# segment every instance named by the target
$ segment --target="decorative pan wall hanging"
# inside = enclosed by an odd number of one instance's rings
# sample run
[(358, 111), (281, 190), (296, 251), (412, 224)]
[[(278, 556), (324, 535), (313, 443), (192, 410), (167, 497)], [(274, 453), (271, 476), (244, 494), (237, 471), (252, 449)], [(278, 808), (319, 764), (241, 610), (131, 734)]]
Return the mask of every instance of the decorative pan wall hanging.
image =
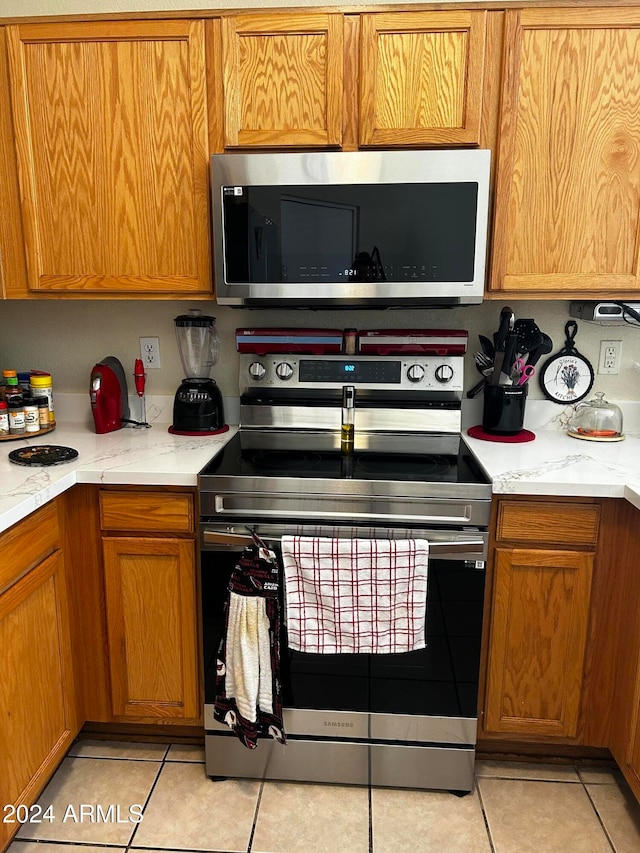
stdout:
[(576, 348), (574, 342), (578, 328), (576, 321), (568, 321), (565, 326), (566, 341), (564, 347), (556, 354), (550, 357), (542, 366), (538, 373), (540, 385), (545, 396), (555, 402), (562, 404), (572, 404), (581, 400), (589, 393), (594, 381), (594, 370), (590, 363)]

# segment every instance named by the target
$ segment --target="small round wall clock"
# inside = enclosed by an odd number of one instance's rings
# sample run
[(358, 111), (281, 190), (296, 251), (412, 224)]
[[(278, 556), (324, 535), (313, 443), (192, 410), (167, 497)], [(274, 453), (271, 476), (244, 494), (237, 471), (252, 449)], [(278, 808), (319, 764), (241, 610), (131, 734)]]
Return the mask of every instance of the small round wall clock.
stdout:
[(589, 393), (594, 381), (594, 370), (589, 361), (576, 350), (574, 342), (578, 327), (576, 321), (568, 321), (565, 326), (566, 341), (564, 346), (558, 353), (547, 360), (539, 371), (539, 380), (541, 388), (546, 397), (559, 404), (570, 404), (580, 401)]

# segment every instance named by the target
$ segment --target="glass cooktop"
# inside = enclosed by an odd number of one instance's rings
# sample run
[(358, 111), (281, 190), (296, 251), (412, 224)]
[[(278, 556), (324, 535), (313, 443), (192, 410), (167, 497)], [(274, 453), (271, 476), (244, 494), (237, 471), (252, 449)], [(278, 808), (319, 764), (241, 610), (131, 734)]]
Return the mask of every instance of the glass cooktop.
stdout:
[[(414, 452), (404, 453), (397, 447), (399, 439), (395, 437), (393, 452), (359, 451), (346, 455), (337, 450), (316, 450), (311, 446), (299, 447), (300, 441), (296, 434), (296, 448), (283, 449), (281, 434), (276, 447), (263, 446), (255, 447), (254, 436), (239, 431), (201, 472), (199, 476), (252, 477), (288, 477), (322, 479), (384, 480), (441, 483), (477, 484), (489, 482), (473, 458), (462, 440), (458, 438), (456, 452), (443, 454)], [(264, 433), (259, 443), (265, 444)]]

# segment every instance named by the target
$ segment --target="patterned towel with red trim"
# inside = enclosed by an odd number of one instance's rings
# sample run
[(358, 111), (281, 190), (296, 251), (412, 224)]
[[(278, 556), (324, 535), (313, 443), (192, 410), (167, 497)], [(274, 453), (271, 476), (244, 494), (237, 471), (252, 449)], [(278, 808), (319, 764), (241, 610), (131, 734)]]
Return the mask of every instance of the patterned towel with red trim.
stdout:
[(282, 541), (282, 558), (285, 580), (285, 606), (289, 648), (304, 652), (326, 654), (359, 653), (401, 653), (425, 648), (428, 559), (428, 541), (419, 539), (401, 540), (283, 536)]

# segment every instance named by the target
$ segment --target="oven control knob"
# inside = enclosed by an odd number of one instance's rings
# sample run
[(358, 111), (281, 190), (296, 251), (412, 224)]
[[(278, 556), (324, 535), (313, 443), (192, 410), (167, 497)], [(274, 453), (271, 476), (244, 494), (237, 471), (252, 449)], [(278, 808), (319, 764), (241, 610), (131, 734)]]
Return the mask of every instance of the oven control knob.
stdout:
[(407, 370), (407, 377), (411, 383), (415, 383), (419, 382), (424, 378), (425, 372), (424, 367), (420, 364), (412, 364)]
[(280, 362), (276, 367), (276, 374), (278, 378), (285, 381), (289, 379), (293, 376), (293, 368), (289, 363), (285, 362)]
[(443, 364), (436, 367), (434, 374), (437, 381), (444, 384), (452, 380), (454, 374), (454, 370), (449, 364)]
[(263, 364), (259, 362), (252, 362), (249, 366), (248, 371), (251, 378), (256, 381), (260, 381), (264, 378), (266, 374), (266, 370)]

